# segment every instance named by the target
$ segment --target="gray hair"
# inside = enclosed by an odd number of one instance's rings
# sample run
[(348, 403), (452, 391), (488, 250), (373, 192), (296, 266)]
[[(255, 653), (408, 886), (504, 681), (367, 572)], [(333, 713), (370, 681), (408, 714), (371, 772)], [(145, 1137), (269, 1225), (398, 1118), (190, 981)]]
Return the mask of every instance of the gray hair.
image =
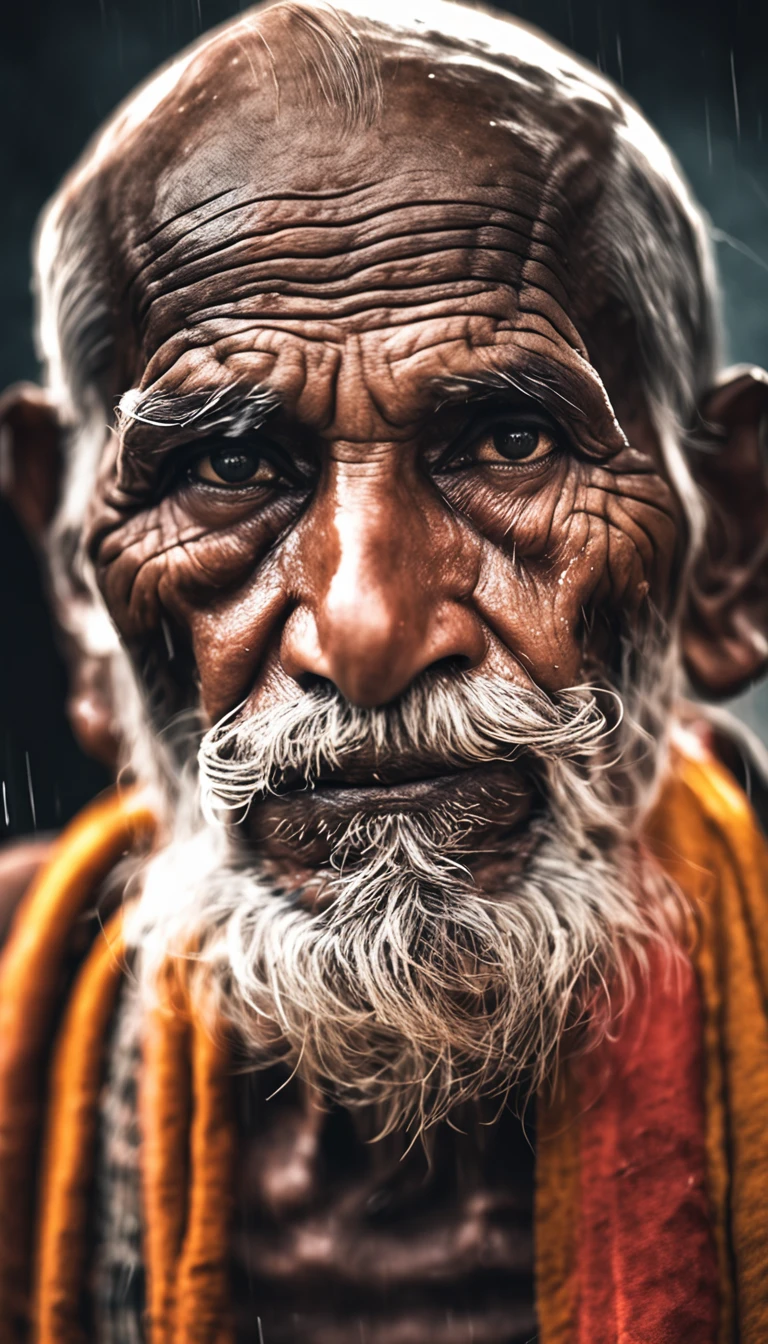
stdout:
[[(644, 721), (647, 702), (628, 686), (623, 715), (615, 692), (578, 686), (548, 699), (542, 692), (475, 675), (422, 677), (396, 706), (357, 710), (329, 688), (308, 694), (274, 714), (228, 716), (206, 733), (200, 751), (201, 819), (195, 778), (188, 772), (170, 845), (149, 861), (127, 934), (140, 951), (142, 984), (150, 1002), (168, 957), (186, 960), (197, 1009), (234, 1025), (253, 1067), (281, 1058), (313, 1084), (354, 1105), (376, 1105), (382, 1132), (411, 1124), (418, 1133), (470, 1098), (538, 1088), (552, 1073), (565, 1040), (598, 1041), (632, 993), (652, 943), (675, 962), (676, 898), (636, 839), (663, 749)], [(477, 804), (460, 793), (421, 812), (357, 813), (327, 833), (331, 860), (303, 889), (283, 882), (268, 858), (240, 856), (219, 816), (231, 817), (293, 775), (310, 782), (322, 768), (343, 766), (363, 748), (374, 752), (377, 769), (425, 751), (443, 768), (519, 760), (530, 784), (538, 783), (545, 803), (491, 891), (481, 889), (468, 866), (479, 851)], [(668, 657), (658, 636), (646, 650), (657, 688), (669, 682)]]

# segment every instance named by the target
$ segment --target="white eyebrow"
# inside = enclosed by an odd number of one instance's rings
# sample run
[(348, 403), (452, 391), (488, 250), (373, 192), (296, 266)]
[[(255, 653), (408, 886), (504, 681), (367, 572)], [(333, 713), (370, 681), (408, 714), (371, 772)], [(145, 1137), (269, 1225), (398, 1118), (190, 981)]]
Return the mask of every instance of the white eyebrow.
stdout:
[(192, 426), (196, 433), (218, 430), (228, 437), (236, 437), (259, 427), (278, 406), (278, 397), (264, 385), (252, 385), (245, 389), (242, 384), (230, 384), (219, 388), (206, 388), (192, 393), (179, 393), (158, 389), (130, 389), (121, 396), (116, 407), (118, 428), (123, 430), (128, 423), (139, 423), (160, 428), (184, 429)]
[(514, 393), (531, 401), (542, 402), (540, 391), (525, 374), (518, 375), (499, 370), (486, 370), (473, 375), (449, 374), (439, 376), (432, 383), (433, 389), (439, 397), (439, 406), (463, 400)]

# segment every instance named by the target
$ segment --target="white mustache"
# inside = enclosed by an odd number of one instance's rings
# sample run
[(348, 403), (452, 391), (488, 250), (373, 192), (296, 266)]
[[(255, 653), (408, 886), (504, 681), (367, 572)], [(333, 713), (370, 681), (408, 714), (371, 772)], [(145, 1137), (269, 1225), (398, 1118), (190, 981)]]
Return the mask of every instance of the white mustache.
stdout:
[[(235, 812), (244, 815), (253, 800), (274, 790), (287, 775), (297, 773), (310, 787), (324, 770), (340, 770), (361, 752), (373, 753), (377, 768), (413, 756), (453, 768), (513, 759), (524, 751), (543, 763), (594, 757), (617, 724), (610, 724), (598, 702), (594, 687), (582, 686), (565, 689), (550, 697), (537, 688), (515, 687), (502, 679), (461, 674), (430, 676), (413, 685), (395, 705), (365, 710), (348, 704), (333, 688), (317, 688), (281, 705), (243, 718), (240, 704), (204, 734), (198, 755), (202, 808), (207, 821), (214, 822)], [(599, 691), (617, 704), (620, 722), (622, 701), (613, 691)]]

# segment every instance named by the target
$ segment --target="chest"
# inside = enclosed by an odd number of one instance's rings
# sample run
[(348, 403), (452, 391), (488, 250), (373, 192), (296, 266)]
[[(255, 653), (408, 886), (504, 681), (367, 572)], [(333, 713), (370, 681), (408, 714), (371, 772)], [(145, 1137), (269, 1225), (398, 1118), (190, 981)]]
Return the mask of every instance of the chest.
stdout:
[(308, 1344), (412, 1341), (416, 1344), (523, 1340), (536, 1332), (533, 1305), (533, 1167), (531, 1147), (518, 1119), (506, 1112), (489, 1125), (477, 1114), (466, 1116), (464, 1131), (443, 1126), (424, 1145), (400, 1134), (374, 1141), (375, 1120), (338, 1109), (320, 1110), (294, 1083), (265, 1102), (266, 1075), (249, 1080), (248, 1120), (242, 1127), (242, 1171), (234, 1249), (235, 1284), (245, 1340), (250, 1313), (258, 1311), (265, 1344)]
[[(518, 1119), (509, 1112), (457, 1116), (456, 1128), (441, 1126), (424, 1145), (401, 1134), (375, 1139), (375, 1118), (319, 1105), (299, 1084), (275, 1070), (238, 1078), (238, 1183), (231, 1251), (233, 1302), (241, 1344), (408, 1344), (517, 1344), (536, 1334), (533, 1283), (533, 1159), (530, 1141)], [(135, 1021), (124, 1005), (118, 1020), (101, 1114), (95, 1297), (101, 1344), (137, 1344), (144, 1301), (137, 1095), (140, 1047)]]

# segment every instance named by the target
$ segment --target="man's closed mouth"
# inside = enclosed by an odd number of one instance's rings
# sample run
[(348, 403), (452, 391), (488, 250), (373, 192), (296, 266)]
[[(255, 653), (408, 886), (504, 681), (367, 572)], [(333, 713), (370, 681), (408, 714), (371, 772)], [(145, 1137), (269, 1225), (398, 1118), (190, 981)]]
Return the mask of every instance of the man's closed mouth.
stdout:
[(407, 777), (381, 779), (374, 775), (330, 773), (312, 781), (286, 780), (274, 792), (252, 804), (245, 823), (249, 839), (270, 847), (273, 840), (287, 842), (300, 837), (302, 845), (319, 836), (329, 836), (356, 817), (369, 815), (451, 813), (458, 826), (466, 824), (468, 830), (515, 829), (529, 817), (537, 794), (509, 762), (499, 761), (473, 767)]

